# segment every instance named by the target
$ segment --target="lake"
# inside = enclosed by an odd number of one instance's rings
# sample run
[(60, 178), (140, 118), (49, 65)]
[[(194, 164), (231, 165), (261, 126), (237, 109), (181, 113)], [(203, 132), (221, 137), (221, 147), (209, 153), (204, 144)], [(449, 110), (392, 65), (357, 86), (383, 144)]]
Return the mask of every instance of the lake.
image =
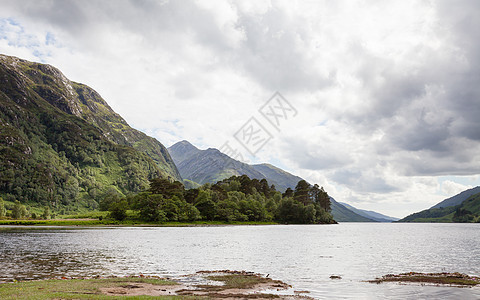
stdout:
[[(13, 228), (0, 227), (0, 281), (27, 280), (60, 276), (125, 275), (154, 275), (174, 277), (194, 273), (200, 270), (217, 270), (224, 269), (253, 271), (292, 284), (295, 290), (310, 290), (309, 296), (320, 299), (480, 299), (480, 287), (464, 288), (412, 285), (404, 285), (393, 283), (375, 284), (363, 282), (389, 273), (418, 272), (459, 272), (480, 276), (480, 224), (345, 223), (336, 225), (293, 225), (247, 226), (127, 228), (30, 229), (17, 227)], [(330, 279), (330, 275), (339, 275), (343, 279)]]

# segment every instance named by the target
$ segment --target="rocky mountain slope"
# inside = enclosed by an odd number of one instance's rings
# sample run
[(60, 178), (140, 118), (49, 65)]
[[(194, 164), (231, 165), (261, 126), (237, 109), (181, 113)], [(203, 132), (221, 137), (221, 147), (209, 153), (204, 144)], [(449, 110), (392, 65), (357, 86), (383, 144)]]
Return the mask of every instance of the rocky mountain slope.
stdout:
[(122, 193), (139, 191), (146, 187), (150, 178), (160, 177), (181, 180), (179, 172), (165, 147), (158, 141), (132, 128), (117, 114), (108, 105), (99, 94), (87, 86), (70, 81), (57, 69), (49, 65), (35, 63), (9, 56), (0, 55), (0, 194), (8, 201), (17, 199), (23, 202), (39, 203), (51, 205), (78, 205), (79, 201), (88, 206), (93, 206), (103, 194), (112, 190)]
[(267, 179), (270, 184), (274, 184), (276, 189), (283, 192), (289, 187), (293, 189), (301, 178), (268, 164), (250, 165), (231, 158), (217, 149), (211, 148), (204, 150), (200, 150), (187, 141), (181, 141), (168, 148), (168, 149), (181, 174), (182, 178), (201, 184), (208, 183), (213, 183), (234, 176), (246, 175), (253, 179)]

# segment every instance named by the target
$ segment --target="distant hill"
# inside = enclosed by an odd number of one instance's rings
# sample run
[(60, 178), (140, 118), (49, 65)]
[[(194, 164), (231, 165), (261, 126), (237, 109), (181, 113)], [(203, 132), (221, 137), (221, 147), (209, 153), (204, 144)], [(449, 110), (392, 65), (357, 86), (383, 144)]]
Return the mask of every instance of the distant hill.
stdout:
[(270, 164), (265, 163), (263, 164), (257, 164), (252, 166), (255, 170), (259, 172), (266, 178), (272, 182), (277, 188), (277, 190), (283, 191), (289, 188), (294, 189), (296, 185), (302, 178), (299, 177), (285, 171)]
[(250, 165), (231, 158), (217, 149), (211, 148), (204, 150), (200, 150), (187, 141), (181, 141), (168, 148), (172, 158), (177, 166), (181, 176), (186, 180), (192, 181), (199, 184), (212, 183), (234, 176), (246, 175), (250, 178), (260, 179), (267, 179), (270, 184), (274, 184), (276, 189), (283, 192), (289, 187), (293, 189), (301, 178), (269, 164), (264, 164)]
[(343, 205), (346, 207), (350, 210), (360, 215), (373, 220), (377, 222), (392, 222), (400, 220), (397, 218), (384, 215), (374, 211), (365, 210), (361, 209), (358, 209), (346, 203), (341, 202), (339, 203)]
[(448, 223), (453, 222), (480, 222), (480, 192), (472, 194), (472, 192), (478, 191), (479, 187), (467, 190), (443, 201), (429, 209), (412, 214), (398, 221), (401, 222), (438, 222), (442, 223), (444, 222)]
[(431, 207), (432, 209), (446, 207), (455, 206), (460, 204), (464, 201), (471, 196), (475, 194), (480, 193), (480, 186), (473, 188), (462, 192), (452, 197), (448, 198), (437, 204)]
[(93, 209), (106, 192), (128, 193), (140, 191), (148, 187), (149, 180), (158, 177), (181, 180), (179, 172), (165, 147), (159, 142), (143, 133), (130, 127), (123, 118), (113, 111), (97, 92), (85, 85), (70, 81), (57, 69), (49, 65), (31, 62), (10, 56), (0, 55), (0, 196), (10, 202), (16, 200), (33, 205), (48, 205), (53, 207), (82, 205)]
[(337, 222), (378, 222), (368, 217), (366, 217), (358, 214), (348, 208), (335, 200), (335, 199), (331, 197), (330, 199), (331, 203), (331, 207), (332, 211), (331, 212), (334, 218)]

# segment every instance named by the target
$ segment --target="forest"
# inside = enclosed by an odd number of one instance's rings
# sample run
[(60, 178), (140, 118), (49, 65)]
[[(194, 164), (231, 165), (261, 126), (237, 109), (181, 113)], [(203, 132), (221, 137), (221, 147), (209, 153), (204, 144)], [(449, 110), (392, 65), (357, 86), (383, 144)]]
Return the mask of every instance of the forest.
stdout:
[(250, 179), (246, 174), (241, 176), (233, 176), (213, 184), (206, 184), (196, 189), (185, 189), (182, 183), (159, 178), (151, 180), (149, 190), (123, 197), (118, 194), (113, 193), (104, 197), (99, 204), (100, 210), (109, 210), (111, 218), (122, 220), (127, 218), (127, 211), (134, 211), (136, 218), (150, 222), (190, 222), (200, 220), (208, 221), (239, 222), (273, 222), (295, 224), (304, 224), (335, 223), (330, 213), (330, 200), (327, 193), (317, 185), (311, 185), (303, 180), (299, 181), (295, 189), (287, 189), (283, 194), (277, 190), (265, 180)]
[[(113, 189), (108, 192), (100, 201), (98, 206), (99, 210), (108, 212), (107, 217), (120, 222), (130, 220), (152, 223), (210, 221), (216, 221), (225, 223), (236, 222), (251, 222), (255, 223), (268, 222), (287, 224), (332, 224), (336, 223), (330, 212), (330, 198), (324, 189), (316, 185), (311, 185), (303, 180), (299, 181), (294, 190), (288, 189), (282, 194), (265, 180), (251, 179), (247, 175), (229, 177), (214, 184), (205, 184), (199, 188), (186, 189), (181, 182), (158, 178), (150, 180), (149, 188), (139, 193), (131, 193), (125, 196)], [(30, 207), (24, 205), (17, 201), (7, 211), (4, 201), (0, 197), (0, 218), (7, 217), (11, 219), (47, 219), (54, 216), (54, 212), (47, 206), (41, 211), (36, 214), (30, 212)]]

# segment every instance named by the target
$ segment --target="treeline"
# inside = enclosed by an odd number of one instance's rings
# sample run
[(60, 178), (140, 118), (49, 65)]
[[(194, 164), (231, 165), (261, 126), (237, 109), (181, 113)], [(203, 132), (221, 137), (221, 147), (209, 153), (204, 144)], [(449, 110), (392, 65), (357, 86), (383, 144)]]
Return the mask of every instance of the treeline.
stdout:
[(171, 182), (165, 179), (154, 179), (150, 181), (150, 187), (147, 191), (125, 197), (112, 193), (100, 201), (100, 209), (110, 211), (110, 216), (118, 220), (126, 219), (128, 210), (134, 211), (137, 218), (150, 222), (164, 222), (171, 221), (190, 222), (199, 220), (232, 222), (233, 221), (273, 222), (303, 224), (336, 223), (330, 213), (330, 199), (327, 193), (317, 185), (311, 185), (303, 180), (299, 182), (294, 190), (289, 189), (283, 194), (268, 184), (267, 180), (250, 179), (247, 175), (234, 176), (213, 184), (206, 184), (197, 189), (185, 189), (182, 183), (177, 181)]

